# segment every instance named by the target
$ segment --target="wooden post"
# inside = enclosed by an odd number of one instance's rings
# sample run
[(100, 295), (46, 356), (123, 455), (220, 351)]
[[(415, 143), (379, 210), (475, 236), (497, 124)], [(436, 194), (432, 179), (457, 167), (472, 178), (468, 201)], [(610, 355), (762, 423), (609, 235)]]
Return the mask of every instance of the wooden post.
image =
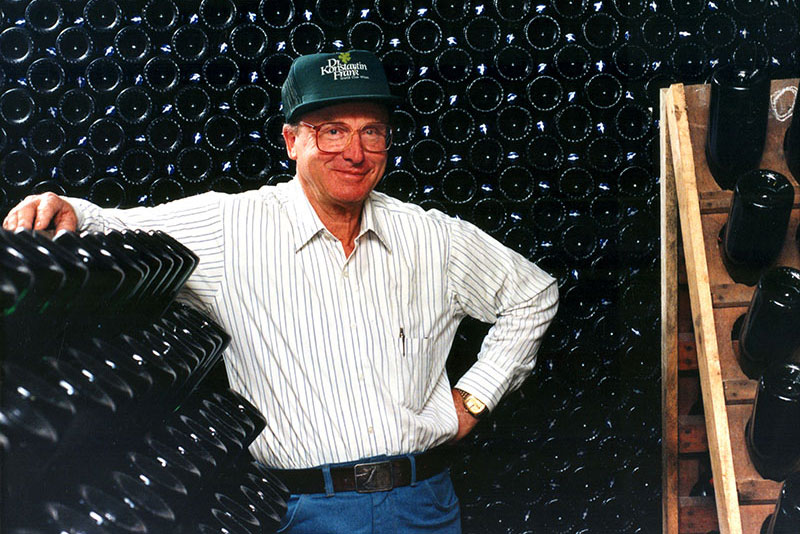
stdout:
[(667, 115), (673, 165), (676, 183), (682, 239), (685, 254), (694, 329), (697, 342), (698, 368), (700, 375), (709, 447), (712, 452), (711, 461), (720, 534), (742, 534), (742, 528), (734, 470), (729, 428), (719, 359), (704, 240), (700, 215), (700, 209), (683, 84), (674, 84), (667, 93)]

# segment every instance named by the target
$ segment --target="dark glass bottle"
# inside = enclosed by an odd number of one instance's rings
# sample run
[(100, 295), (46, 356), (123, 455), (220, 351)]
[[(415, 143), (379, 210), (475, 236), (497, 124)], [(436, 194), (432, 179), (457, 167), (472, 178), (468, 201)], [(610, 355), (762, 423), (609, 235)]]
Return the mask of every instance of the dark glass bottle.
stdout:
[(731, 45), (735, 40), (738, 30), (735, 20), (728, 14), (720, 11), (716, 11), (708, 15), (701, 24), (700, 31), (705, 42), (713, 49), (721, 48)]
[(415, 170), (422, 174), (429, 175), (437, 173), (444, 165), (446, 154), (446, 149), (441, 143), (433, 139), (422, 139), (413, 145), (409, 152), (409, 157)]
[(387, 24), (393, 26), (397, 26), (406, 22), (411, 15), (413, 8), (412, 4), (410, 0), (375, 0), (375, 9), (380, 19)]
[(41, 58), (31, 63), (27, 71), (27, 75), (29, 87), (36, 93), (48, 99), (52, 97), (63, 89), (65, 78), (65, 73), (63, 68), (54, 59), (46, 58)]
[(384, 42), (384, 35), (380, 26), (372, 21), (362, 20), (353, 25), (348, 31), (348, 37), (350, 44), (353, 49), (369, 50), (375, 53), (379, 52)]
[(610, 15), (604, 12), (600, 12), (592, 15), (586, 19), (582, 26), (582, 32), (588, 44), (593, 47), (602, 49), (612, 47), (618, 39), (619, 31), (619, 26), (616, 20)]
[(438, 24), (432, 19), (421, 18), (412, 22), (406, 29), (405, 33), (408, 44), (413, 51), (419, 54), (427, 54), (436, 50), (441, 43), (442, 39), (442, 31)]
[(502, 85), (495, 79), (489, 76), (483, 76), (473, 80), (467, 87), (466, 92), (467, 100), (476, 111), (489, 112), (494, 110), (503, 102), (504, 93)]
[(156, 56), (147, 61), (143, 70), (144, 79), (147, 85), (154, 91), (158, 93), (167, 93), (176, 89), (179, 85), (181, 72), (180, 67), (177, 62), (170, 58), (165, 56)]
[(169, 116), (161, 115), (150, 122), (146, 131), (146, 138), (149, 145), (155, 151), (163, 154), (172, 153), (180, 147), (183, 140), (183, 130), (178, 122)]
[(205, 31), (199, 25), (189, 24), (178, 28), (173, 34), (171, 38), (172, 48), (178, 58), (185, 62), (193, 62), (201, 60), (205, 55), (209, 49), (210, 43)]
[(588, 73), (590, 65), (592, 61), (590, 53), (585, 47), (574, 43), (563, 46), (556, 52), (554, 59), (556, 70), (565, 78), (569, 80), (576, 80), (581, 78)]
[(578, 142), (584, 141), (590, 134), (592, 127), (592, 119), (588, 109), (583, 106), (577, 105), (568, 105), (559, 110), (555, 118), (556, 126), (561, 138), (567, 141)]
[(315, 10), (316, 14), (322, 22), (328, 26), (335, 28), (342, 28), (348, 26), (352, 18), (355, 11), (354, 7), (351, 2), (340, 2), (336, 0), (316, 0), (315, 5)]
[(261, 73), (264, 80), (268, 85), (276, 89), (280, 89), (284, 80), (285, 80), (292, 62), (292, 57), (284, 53), (274, 53), (267, 56), (261, 64)]
[(723, 238), (723, 250), (727, 261), (737, 265), (744, 265), (757, 269), (762, 268), (772, 263), (781, 252), (787, 232), (794, 196), (794, 191), (789, 181), (779, 173), (767, 170), (757, 170), (741, 174), (736, 183)]
[(55, 155), (63, 149), (66, 139), (66, 134), (63, 128), (53, 119), (42, 119), (35, 124), (29, 132), (28, 136), (31, 148), (37, 155), (46, 157)]
[(510, 81), (515, 81), (527, 79), (534, 73), (535, 65), (532, 56), (524, 48), (517, 46), (506, 46), (498, 51), (494, 57), (494, 63), (501, 77)]
[(270, 108), (270, 100), (269, 95), (263, 87), (253, 84), (238, 87), (233, 95), (232, 99), (234, 111), (243, 119), (253, 121), (265, 118)]
[(405, 51), (397, 49), (393, 49), (386, 53), (381, 58), (386, 74), (387, 80), (390, 85), (403, 85), (410, 81), (416, 73), (416, 67), (413, 57)]
[(738, 69), (733, 64), (715, 70), (711, 79), (708, 130), (705, 147), (707, 163), (714, 179), (724, 189), (733, 189), (739, 174), (757, 167), (765, 144), (770, 82), (766, 72), (759, 70), (751, 71)]
[(617, 132), (623, 139), (631, 141), (639, 140), (645, 137), (649, 131), (652, 120), (651, 112), (643, 106), (636, 104), (630, 104), (626, 103), (618, 109), (614, 117), (614, 122)]
[(557, 169), (563, 161), (564, 153), (562, 145), (554, 136), (544, 134), (535, 136), (530, 142), (527, 149), (528, 160), (531, 165), (536, 169), (544, 171), (551, 171)]
[(443, 106), (446, 100), (445, 94), (443, 89), (439, 83), (430, 79), (423, 79), (414, 83), (408, 90), (408, 98), (411, 108), (416, 112), (423, 115), (427, 115), (435, 113)]
[(223, 30), (232, 26), (237, 16), (237, 4), (232, 0), (202, 0), (200, 4), (199, 11), (200, 19), (205, 25), (214, 30)]
[(796, 423), (800, 413), (800, 366), (793, 363), (778, 363), (767, 368), (760, 378), (751, 416), (745, 429), (747, 448), (751, 460), (759, 473), (765, 478), (779, 481), (784, 480), (789, 473), (796, 471), (800, 460), (800, 427)]
[(204, 78), (208, 87), (215, 91), (223, 92), (233, 88), (238, 81), (239, 77), (239, 66), (234, 60), (226, 56), (218, 55), (209, 59), (204, 62), (202, 70)]
[(144, 29), (137, 25), (133, 25), (121, 28), (114, 38), (114, 46), (119, 57), (124, 61), (128, 63), (137, 63), (141, 62), (149, 55), (152, 46), (149, 35)]
[(796, 531), (800, 521), (800, 473), (796, 472), (788, 475), (784, 481), (776, 504), (775, 511), (766, 518), (761, 530), (761, 534), (790, 534)]
[(8, 27), (0, 33), (0, 61), (13, 65), (23, 63), (31, 59), (34, 52), (34, 43), (33, 39), (28, 31), (22, 27)]
[(39, 33), (45, 34), (54, 32), (58, 30), (65, 19), (63, 10), (60, 4), (53, 0), (32, 0), (26, 7), (24, 17), (28, 27)]
[[(70, 89), (63, 94), (58, 104), (59, 115), (66, 123), (72, 126), (78, 126), (86, 123), (91, 119), (95, 109), (95, 102), (91, 95), (80, 89)], [(0, 97), (0, 102), (2, 102), (2, 97)]]
[(534, 108), (541, 111), (550, 111), (556, 109), (560, 103), (562, 99), (564, 91), (563, 87), (559, 81), (551, 76), (543, 75), (535, 77), (528, 85), (526, 89), (529, 100)]
[(499, 231), (505, 225), (507, 216), (506, 211), (502, 201), (494, 198), (483, 198), (474, 204), (472, 212), (472, 222), (485, 231), (491, 233)]
[(123, 73), (122, 69), (116, 61), (108, 57), (98, 58), (90, 62), (85, 71), (87, 83), (90, 89), (99, 94), (108, 94), (116, 92), (120, 89), (123, 81)]
[(502, 145), (495, 139), (488, 137), (482, 137), (473, 142), (468, 153), (468, 162), (472, 168), (480, 172), (493, 173), (499, 168), (504, 153)]
[(619, 75), (625, 80), (635, 80), (643, 78), (647, 73), (650, 67), (650, 58), (646, 50), (640, 46), (627, 42), (614, 51), (612, 56), (614, 65)]
[(84, 62), (91, 56), (93, 49), (93, 42), (91, 37), (84, 27), (76, 26), (72, 26), (63, 30), (56, 39), (56, 51), (58, 59), (69, 64), (78, 64)]
[(788, 169), (796, 179), (800, 179), (800, 110), (797, 106), (800, 99), (795, 97), (792, 120), (784, 138), (783, 145), (784, 155)]
[(520, 106), (513, 105), (503, 108), (498, 112), (496, 121), (497, 125), (497, 129), (503, 139), (514, 141), (518, 141), (527, 137), (531, 132), (533, 128), (533, 119), (529, 111), (525, 108)]
[(266, 32), (259, 26), (255, 24), (238, 24), (232, 31), (230, 37), (231, 46), (235, 54), (244, 59), (250, 60), (254, 60), (259, 58), (267, 52), (268, 38)]
[(316, 24), (310, 22), (306, 22), (296, 26), (291, 30), (289, 39), (292, 49), (299, 55), (306, 55), (321, 52), (325, 44), (325, 33), (321, 27)]
[(180, 15), (178, 7), (172, 0), (150, 0), (145, 6), (142, 12), (145, 25), (152, 31), (157, 32), (165, 32), (173, 30), (179, 22)]
[(453, 108), (451, 107), (442, 113), (438, 119), (440, 132), (444, 138), (448, 143), (459, 144), (468, 141), (475, 131), (475, 122), (473, 116), (467, 111), (461, 108)]
[(174, 98), (175, 110), (179, 117), (183, 120), (189, 122), (197, 122), (203, 120), (207, 115), (211, 108), (211, 99), (206, 90), (199, 86), (195, 85), (188, 85), (178, 90)]
[(279, 29), (288, 27), (294, 19), (296, 14), (294, 2), (291, 0), (261, 0), (259, 7), (259, 11), (266, 25), (271, 28)]
[(179, 175), (184, 181), (192, 183), (200, 183), (209, 178), (213, 165), (213, 161), (208, 151), (201, 147), (197, 146), (191, 146), (181, 149), (177, 157), (177, 170)]
[(57, 166), (60, 178), (70, 185), (78, 187), (87, 184), (94, 174), (95, 170), (94, 160), (88, 151), (79, 148), (66, 151), (61, 157)]
[(7, 125), (12, 128), (16, 128), (25, 127), (31, 123), (38, 110), (35, 101), (25, 88), (17, 87), (5, 91), (0, 97), (0, 116)]
[[(379, 184), (377, 189), (393, 197), (401, 200), (405, 202), (410, 202), (414, 200), (417, 190), (417, 181), (413, 174), (405, 170), (397, 169), (386, 174)], [(443, 177), (443, 185), (447, 176)]]
[(239, 175), (245, 180), (266, 183), (272, 168), (272, 160), (268, 151), (259, 145), (253, 144), (248, 144), (241, 147), (237, 153), (235, 159), (235, 167)]
[(537, 15), (528, 22), (525, 29), (527, 40), (534, 49), (539, 50), (547, 50), (551, 49), (556, 45), (560, 38), (561, 30), (559, 23), (554, 18), (547, 15)]
[(117, 3), (113, 0), (89, 0), (85, 6), (83, 12), (84, 19), (92, 30), (98, 32), (107, 32), (115, 30), (121, 23), (123, 19), (123, 14), (121, 9)]
[(205, 140), (212, 149), (219, 151), (224, 151), (232, 149), (238, 141), (241, 133), (240, 127), (238, 123), (234, 118), (227, 115), (214, 115), (206, 121), (203, 129)]
[(472, 71), (472, 58), (468, 52), (462, 48), (458, 47), (448, 47), (438, 55), (435, 62), (437, 70), (443, 79), (449, 82), (455, 83), (465, 81)]
[(37, 175), (38, 165), (32, 156), (26, 151), (15, 150), (10, 152), (4, 156), (0, 165), (0, 170), (4, 181), (9, 185), (13, 187), (25, 187), (31, 185)]
[(784, 361), (791, 357), (794, 351), (800, 344), (800, 333), (796, 327), (800, 318), (800, 271), (789, 267), (773, 267), (762, 274), (750, 303), (739, 333), (739, 362), (742, 369), (748, 377), (755, 378), (772, 363)]
[(153, 109), (153, 102), (148, 92), (139, 86), (132, 86), (121, 91), (116, 98), (116, 109), (117, 113), (122, 120), (130, 124), (141, 124), (149, 118)]
[(465, 40), (469, 47), (478, 52), (483, 52), (491, 50), (499, 44), (502, 34), (502, 30), (495, 20), (487, 16), (477, 16), (469, 20), (464, 28), (464, 34)]
[(88, 131), (88, 138), (89, 146), (97, 153), (103, 155), (115, 155), (121, 152), (125, 144), (126, 135), (123, 128), (115, 120), (107, 118), (100, 118), (93, 122)]
[(149, 191), (149, 205), (157, 205), (182, 198), (186, 195), (182, 186), (174, 180), (167, 178), (159, 178), (151, 184)]
[(155, 171), (155, 160), (151, 154), (146, 150), (137, 148), (138, 149), (128, 150), (122, 158), (119, 165), (120, 175), (126, 183), (134, 185), (140, 185), (148, 183), (154, 175)]
[(514, 165), (503, 169), (498, 179), (499, 188), (504, 197), (513, 202), (524, 202), (532, 197), (534, 190), (534, 182), (532, 173), (525, 167)]
[(99, 180), (91, 186), (89, 194), (89, 200), (102, 207), (111, 208), (124, 207), (126, 199), (125, 188), (116, 178), (106, 177)]
[(622, 149), (619, 143), (613, 138), (609, 136), (600, 136), (589, 143), (586, 149), (586, 160), (592, 169), (603, 172), (610, 172), (616, 169), (620, 165), (622, 158)]
[(676, 31), (675, 23), (667, 14), (661, 13), (653, 13), (644, 20), (642, 27), (642, 35), (645, 43), (651, 47), (657, 49), (664, 49), (670, 46), (675, 39)]

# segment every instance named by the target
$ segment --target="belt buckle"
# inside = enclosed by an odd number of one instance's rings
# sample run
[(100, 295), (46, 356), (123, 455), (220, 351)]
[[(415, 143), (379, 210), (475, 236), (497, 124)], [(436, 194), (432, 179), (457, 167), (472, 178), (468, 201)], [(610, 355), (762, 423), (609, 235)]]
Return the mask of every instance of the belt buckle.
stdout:
[(354, 470), (356, 491), (360, 493), (368, 493), (384, 491), (390, 491), (393, 487), (393, 476), (392, 463), (388, 461), (365, 463), (358, 464), (354, 466)]

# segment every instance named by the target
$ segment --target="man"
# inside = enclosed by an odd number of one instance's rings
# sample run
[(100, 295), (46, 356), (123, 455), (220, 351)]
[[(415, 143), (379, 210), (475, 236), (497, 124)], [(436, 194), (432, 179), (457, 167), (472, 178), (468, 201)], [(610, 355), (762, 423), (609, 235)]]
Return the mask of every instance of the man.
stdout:
[[(185, 288), (186, 298), (211, 314), (233, 337), (225, 364), (232, 387), (248, 396), (265, 415), (268, 427), (250, 448), (254, 456), (275, 469), (293, 493), (281, 533), (460, 532), (459, 506), (448, 474), (444, 444), (461, 439), (509, 391), (519, 386), (534, 367), (536, 350), (557, 306), (557, 286), (552, 278), (469, 223), (398, 201), (373, 191), (385, 171), (391, 139), (389, 112), (394, 103), (378, 58), (368, 52), (356, 51), (342, 54), (316, 54), (296, 59), (281, 92), (286, 123), (282, 131), (289, 157), (297, 163), (294, 181), (236, 195), (209, 193), (151, 208), (102, 209), (80, 199), (63, 199), (51, 194), (29, 197), (8, 214), (4, 227), (106, 230), (127, 227), (160, 229), (170, 233), (200, 256), (200, 264)], [(459, 322), (466, 314), (493, 324), (476, 362), (452, 389), (444, 365)]]

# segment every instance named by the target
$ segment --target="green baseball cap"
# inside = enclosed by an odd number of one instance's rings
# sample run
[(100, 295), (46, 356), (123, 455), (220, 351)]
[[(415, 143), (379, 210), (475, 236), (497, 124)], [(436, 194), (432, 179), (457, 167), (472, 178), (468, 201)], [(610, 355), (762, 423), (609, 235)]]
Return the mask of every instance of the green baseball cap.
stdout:
[(301, 115), (314, 110), (341, 103), (356, 101), (371, 101), (383, 103), (390, 107), (396, 106), (402, 99), (391, 94), (383, 67), (379, 59), (372, 52), (361, 50), (353, 50), (348, 52), (311, 54), (298, 57), (291, 65), (287, 78), (282, 87), (283, 112), (287, 123), (295, 122)]

